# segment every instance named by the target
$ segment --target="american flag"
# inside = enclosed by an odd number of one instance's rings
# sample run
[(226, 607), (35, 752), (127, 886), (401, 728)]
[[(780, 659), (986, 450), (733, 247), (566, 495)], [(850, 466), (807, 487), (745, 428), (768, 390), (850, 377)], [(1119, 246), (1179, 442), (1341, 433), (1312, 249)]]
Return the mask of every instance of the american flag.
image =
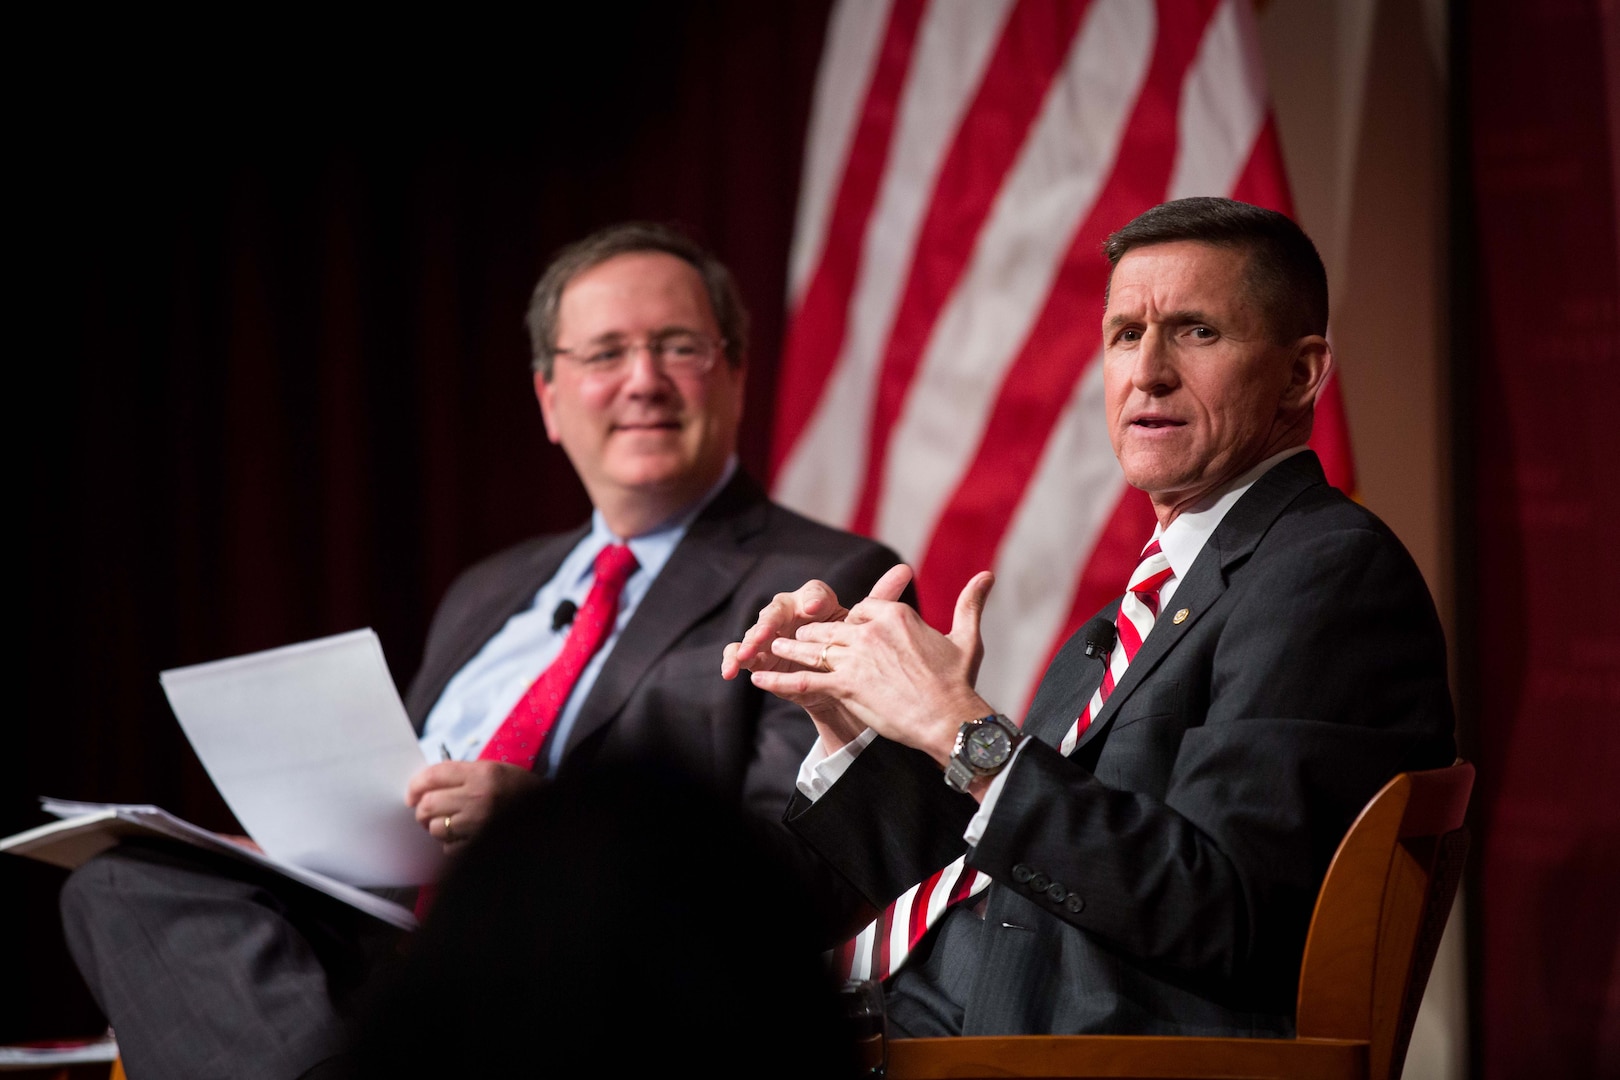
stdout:
[[(1122, 589), (1154, 524), (1147, 498), (1124, 484), (1103, 424), (1100, 324), (1108, 267), (1100, 249), (1107, 234), (1158, 202), (1190, 195), (1225, 195), (1293, 214), (1248, 0), (840, 0), (831, 16), (812, 109), (789, 274), (790, 321), (779, 385), (771, 459), (774, 496), (813, 517), (884, 539), (917, 569), (921, 612), (935, 627), (948, 627), (957, 593), (974, 572), (991, 567), (997, 580), (982, 621), (986, 652), (978, 690), (1010, 715), (1021, 717), (1049, 660), (1068, 635)], [(1336, 382), (1318, 403), (1314, 445), (1335, 485), (1353, 492), (1352, 461)]]

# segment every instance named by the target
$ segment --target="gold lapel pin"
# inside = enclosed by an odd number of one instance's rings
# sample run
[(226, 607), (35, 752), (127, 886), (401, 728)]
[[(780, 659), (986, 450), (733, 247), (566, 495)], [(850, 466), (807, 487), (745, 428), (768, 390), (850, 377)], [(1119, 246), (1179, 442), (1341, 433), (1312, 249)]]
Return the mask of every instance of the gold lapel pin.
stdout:
[(1172, 620), (1174, 624), (1179, 625), (1187, 618), (1190, 613), (1188, 608), (1182, 608), (1175, 613)]

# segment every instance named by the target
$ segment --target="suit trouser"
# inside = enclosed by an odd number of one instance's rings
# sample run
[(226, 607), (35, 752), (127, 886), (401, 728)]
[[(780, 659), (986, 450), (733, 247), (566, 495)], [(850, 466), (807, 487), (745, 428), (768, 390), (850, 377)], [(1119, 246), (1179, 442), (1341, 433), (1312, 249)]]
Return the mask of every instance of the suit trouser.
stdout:
[(70, 875), (60, 896), (64, 930), (72, 956), (117, 1036), (124, 1065), (131, 1078), (239, 1078), (243, 1080), (291, 1080), (342, 1058), (348, 1021), (365, 980), (395, 953), (402, 933), (314, 890), (244, 864), (177, 846), (125, 843), (90, 860)]

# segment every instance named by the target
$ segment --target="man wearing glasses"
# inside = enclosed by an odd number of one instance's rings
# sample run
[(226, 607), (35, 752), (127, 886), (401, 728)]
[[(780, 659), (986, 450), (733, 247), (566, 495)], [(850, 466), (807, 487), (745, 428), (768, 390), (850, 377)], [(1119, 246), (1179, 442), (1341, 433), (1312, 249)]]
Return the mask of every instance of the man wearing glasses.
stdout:
[[(477, 835), (501, 803), (552, 778), (636, 760), (704, 784), (776, 824), (816, 732), (799, 707), (719, 674), (719, 655), (773, 597), (813, 577), (862, 596), (898, 558), (876, 543), (811, 522), (773, 504), (736, 463), (736, 443), (744, 396), (747, 315), (726, 267), (690, 239), (662, 226), (632, 223), (605, 229), (561, 251), (535, 289), (528, 315), (536, 392), (548, 437), (565, 451), (594, 505), (591, 521), (572, 532), (530, 540), (474, 566), (453, 583), (432, 622), (421, 668), (404, 698), (430, 761), (403, 793), (423, 827), (453, 850)], [(293, 896), (164, 854), (123, 847), (91, 861), (72, 876), (63, 892), (64, 923), (75, 958), (115, 1030), (130, 1075), (288, 1078), (344, 1075), (342, 1016), (397, 936), (317, 896)]]

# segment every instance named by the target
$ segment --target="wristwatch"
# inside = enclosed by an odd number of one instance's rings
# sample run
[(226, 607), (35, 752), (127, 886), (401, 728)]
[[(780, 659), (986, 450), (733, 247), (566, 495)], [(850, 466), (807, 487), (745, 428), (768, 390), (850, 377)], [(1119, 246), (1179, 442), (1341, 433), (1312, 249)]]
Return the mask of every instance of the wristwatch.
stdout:
[(966, 793), (973, 780), (998, 773), (1010, 759), (1023, 734), (1005, 715), (993, 714), (963, 724), (959, 729), (951, 757), (947, 761), (944, 776), (945, 783), (958, 793)]

